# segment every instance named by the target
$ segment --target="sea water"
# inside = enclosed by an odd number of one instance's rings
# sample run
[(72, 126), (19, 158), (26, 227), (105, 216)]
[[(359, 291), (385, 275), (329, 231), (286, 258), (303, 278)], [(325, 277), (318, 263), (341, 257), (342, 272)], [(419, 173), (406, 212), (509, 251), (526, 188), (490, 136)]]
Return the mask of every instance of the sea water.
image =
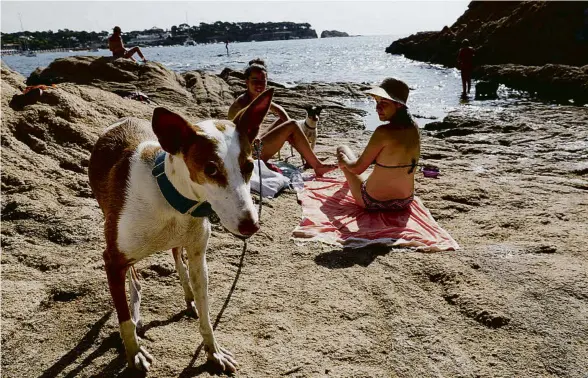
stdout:
[[(181, 72), (198, 69), (218, 74), (226, 67), (242, 71), (251, 59), (258, 57), (264, 59), (268, 68), (268, 79), (289, 86), (313, 82), (347, 82), (377, 84), (386, 77), (396, 77), (406, 82), (411, 89), (408, 104), (411, 112), (420, 125), (436, 120), (440, 120), (451, 110), (464, 106), (470, 107), (475, 111), (500, 111), (505, 107), (513, 107), (523, 94), (503, 87), (499, 89), (499, 99), (490, 101), (473, 101), (473, 95), (464, 100), (460, 96), (462, 89), (459, 71), (453, 68), (410, 60), (402, 56), (387, 54), (384, 49), (400, 36), (360, 36), (352, 37), (230, 43), (228, 56), (224, 43), (189, 46), (149, 47), (142, 48), (147, 59), (159, 62), (171, 69)], [(79, 55), (110, 56), (108, 49), (97, 52), (80, 51), (76, 52), (40, 53), (35, 57), (13, 56), (3, 56), (1, 60), (26, 77), (38, 67), (48, 66), (55, 59), (68, 56)], [(367, 129), (372, 130), (380, 124), (375, 109), (375, 102), (367, 96), (363, 100), (344, 101), (347, 105), (368, 111), (364, 121)]]

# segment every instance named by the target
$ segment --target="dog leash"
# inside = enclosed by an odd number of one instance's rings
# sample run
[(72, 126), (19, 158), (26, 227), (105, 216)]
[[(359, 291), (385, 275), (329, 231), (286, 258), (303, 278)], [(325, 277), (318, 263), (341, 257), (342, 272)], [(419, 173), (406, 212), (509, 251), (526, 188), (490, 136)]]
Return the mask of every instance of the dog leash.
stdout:
[[(218, 314), (215, 322), (212, 328), (215, 330), (224, 312), (228, 305), (237, 283), (241, 273), (244, 262), (245, 255), (248, 248), (248, 244), (247, 239), (243, 239), (243, 246), (238, 267), (237, 273), (233, 282), (232, 286), (226, 299), (223, 306)], [(261, 220), (262, 202), (262, 192), (261, 157), (261, 151), (263, 143), (260, 139), (255, 139), (253, 143), (254, 150), (255, 156), (258, 160), (259, 177), (260, 183), (259, 200), (258, 217), (259, 221)], [(197, 350), (196, 356), (198, 355), (203, 344), (201, 344)]]
[(259, 139), (255, 139), (253, 143), (255, 154), (258, 161), (259, 181), (260, 181), (259, 200), (258, 217), (259, 221), (261, 220), (262, 202), (263, 202), (262, 189), (263, 188), (262, 183), (261, 159), (261, 152), (263, 144), (263, 142)]

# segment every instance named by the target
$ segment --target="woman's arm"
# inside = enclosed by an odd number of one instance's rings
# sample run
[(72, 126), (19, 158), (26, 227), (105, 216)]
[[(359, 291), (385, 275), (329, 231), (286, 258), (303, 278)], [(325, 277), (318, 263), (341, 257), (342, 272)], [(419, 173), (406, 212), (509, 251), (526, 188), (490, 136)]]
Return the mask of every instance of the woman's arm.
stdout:
[(242, 96), (239, 96), (233, 103), (230, 107), (228, 113), (228, 118), (229, 120), (233, 120), (238, 113), (238, 112), (244, 108), (241, 103), (242, 99)]
[(284, 108), (279, 105), (272, 102), (270, 106), (270, 111), (278, 116), (279, 119), (283, 122), (288, 121), (290, 118), (286, 112)]
[(375, 160), (385, 145), (386, 138), (381, 128), (377, 128), (372, 135), (367, 146), (359, 158), (355, 160), (351, 160), (346, 154), (341, 151), (338, 151), (338, 157), (339, 163), (352, 173), (359, 175), (363, 173)]

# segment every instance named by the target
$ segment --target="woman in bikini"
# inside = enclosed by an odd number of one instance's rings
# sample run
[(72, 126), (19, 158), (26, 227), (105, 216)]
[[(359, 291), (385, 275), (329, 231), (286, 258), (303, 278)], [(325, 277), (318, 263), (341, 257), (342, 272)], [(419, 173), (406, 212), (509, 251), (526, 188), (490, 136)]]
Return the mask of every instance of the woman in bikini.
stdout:
[[(314, 153), (306, 137), (295, 121), (290, 119), (285, 110), (280, 106), (272, 102), (269, 111), (277, 115), (279, 119), (266, 130), (261, 131), (258, 137), (262, 143), (261, 159), (267, 161), (281, 149), (286, 140), (290, 143), (310, 165), (314, 170), (317, 176), (321, 176), (328, 172), (337, 168), (336, 165), (323, 164)], [(246, 91), (243, 95), (239, 96), (231, 106), (228, 113), (228, 118), (233, 119), (239, 111), (246, 107), (260, 94), (266, 90), (267, 84), (267, 70), (264, 61), (259, 59), (253, 59), (249, 64), (245, 71)]]
[(113, 34), (108, 39), (109, 48), (112, 53), (114, 58), (128, 58), (134, 61), (137, 61), (132, 57), (136, 52), (145, 64), (147, 61), (139, 47), (133, 47), (129, 49), (125, 48), (122, 38), (122, 32), (120, 26), (115, 26), (113, 29)]
[[(409, 88), (404, 82), (393, 78), (386, 78), (381, 85), (365, 92), (376, 99), (376, 110), (380, 120), (386, 122), (375, 130), (367, 146), (358, 159), (348, 146), (341, 146), (337, 148), (337, 156), (339, 165), (346, 177), (352, 194), (356, 202), (367, 210), (402, 210), (408, 207), (414, 198), (414, 177), (420, 154), (420, 139), (418, 127), (408, 112), (406, 102), (408, 98)], [(365, 170), (372, 164), (376, 164), (369, 177), (364, 174)]]

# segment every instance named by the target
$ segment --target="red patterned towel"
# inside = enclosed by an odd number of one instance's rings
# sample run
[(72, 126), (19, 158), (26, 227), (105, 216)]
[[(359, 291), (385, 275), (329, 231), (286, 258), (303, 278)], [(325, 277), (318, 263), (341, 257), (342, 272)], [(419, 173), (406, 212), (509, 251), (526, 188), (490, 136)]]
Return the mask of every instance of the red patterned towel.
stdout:
[(356, 204), (351, 194), (344, 178), (332, 178), (322, 177), (305, 183), (305, 188), (299, 195), (303, 209), (302, 220), (300, 224), (293, 232), (292, 238), (297, 242), (312, 241), (319, 241), (331, 244), (338, 244), (346, 247), (357, 248), (372, 244), (382, 244), (400, 247), (407, 247), (422, 251), (431, 252), (460, 249), (458, 244), (448, 233), (438, 225), (428, 210), (417, 196), (406, 211), (394, 212), (368, 212)]

